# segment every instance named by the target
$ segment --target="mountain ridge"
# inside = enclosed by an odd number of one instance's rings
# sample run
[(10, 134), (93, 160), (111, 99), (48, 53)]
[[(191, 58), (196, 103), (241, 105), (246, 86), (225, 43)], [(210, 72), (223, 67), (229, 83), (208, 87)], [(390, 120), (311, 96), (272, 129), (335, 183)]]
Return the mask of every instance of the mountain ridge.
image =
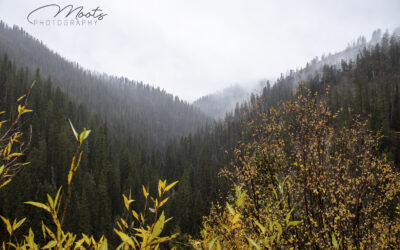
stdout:
[[(192, 103), (206, 114), (218, 120), (224, 118), (227, 113), (233, 112), (236, 107), (249, 100), (252, 94), (257, 95), (261, 93), (262, 89), (266, 86), (268, 81), (273, 84), (276, 81), (268, 80), (260, 80), (258, 84), (252, 84), (247, 88), (243, 83), (242, 85), (236, 84), (213, 93), (208, 94), (197, 99)], [(378, 29), (372, 32), (369, 42), (365, 37), (361, 36), (355, 41), (348, 44), (347, 48), (340, 51), (319, 57), (317, 56), (305, 65), (304, 67), (297, 70), (291, 70), (285, 75), (282, 74), (281, 77), (285, 77), (288, 75), (297, 75), (294, 80), (294, 84), (306, 79), (310, 76), (316, 74), (321, 74), (324, 66), (328, 65), (340, 67), (343, 62), (349, 63), (351, 61), (355, 61), (361, 50), (365, 47), (369, 49), (381, 42), (381, 41), (384, 36), (388, 39), (389, 31), (382, 33), (381, 29)], [(392, 34), (400, 36), (400, 26), (393, 30)]]
[(128, 130), (133, 134), (148, 142), (147, 144), (163, 146), (171, 139), (194, 132), (203, 125), (213, 121), (208, 116), (202, 113), (199, 109), (158, 87), (154, 87), (139, 81), (135, 81), (122, 77), (117, 77), (90, 71), (85, 69), (75, 62), (70, 61), (50, 49), (42, 42), (32, 36), (17, 26), (9, 27), (5, 22), (0, 22), (0, 54), (6, 53), (10, 59), (16, 62), (18, 67), (25, 67), (31, 69), (39, 69), (41, 74), (45, 77), (50, 77), (55, 86), (61, 87), (72, 99), (81, 103), (91, 112), (100, 116), (113, 124), (112, 130)]

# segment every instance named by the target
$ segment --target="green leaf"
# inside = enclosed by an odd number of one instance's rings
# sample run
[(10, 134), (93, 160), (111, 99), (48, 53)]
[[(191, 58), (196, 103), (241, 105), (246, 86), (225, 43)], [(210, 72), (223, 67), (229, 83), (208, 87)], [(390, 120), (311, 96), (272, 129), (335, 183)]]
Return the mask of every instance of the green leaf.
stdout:
[(246, 237), (249, 243), (249, 245), (253, 246), (254, 247), (258, 250), (261, 250), (260, 246), (256, 243), (253, 239)]

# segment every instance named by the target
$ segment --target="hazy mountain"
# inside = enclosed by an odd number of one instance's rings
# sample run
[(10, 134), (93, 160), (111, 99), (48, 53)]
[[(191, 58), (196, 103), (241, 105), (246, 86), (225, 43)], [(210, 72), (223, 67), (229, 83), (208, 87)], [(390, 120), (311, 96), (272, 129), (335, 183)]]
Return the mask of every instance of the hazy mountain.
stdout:
[(237, 102), (241, 102), (246, 100), (251, 93), (242, 86), (238, 85), (233, 85), (218, 92), (204, 96), (193, 102), (193, 105), (197, 107), (205, 113), (215, 119), (223, 119), (227, 112), (234, 109)]
[(6, 53), (10, 59), (16, 62), (18, 67), (27, 67), (31, 70), (40, 69), (41, 76), (50, 77), (55, 86), (61, 87), (72, 99), (81, 103), (92, 113), (100, 116), (111, 122), (111, 129), (120, 130), (129, 130), (132, 134), (136, 135), (149, 144), (156, 145), (164, 145), (169, 139), (184, 135), (195, 131), (203, 125), (210, 119), (197, 108), (162, 90), (140, 82), (90, 71), (86, 70), (77, 64), (68, 60), (46, 47), (43, 43), (16, 26), (10, 27), (0, 21), (0, 54)]
[[(217, 92), (209, 94), (200, 98), (193, 102), (193, 105), (197, 107), (202, 111), (215, 119), (221, 119), (229, 112), (233, 111), (237, 104), (241, 105), (244, 101), (248, 100), (251, 94), (259, 94), (264, 86), (266, 86), (266, 79), (256, 84), (241, 85), (237, 84), (229, 87)], [(360, 52), (364, 48), (372, 48), (381, 41), (383, 37), (389, 38), (386, 31), (383, 35), (381, 30), (379, 29), (373, 32), (369, 42), (365, 37), (361, 36), (355, 41), (349, 44), (347, 48), (336, 53), (316, 57), (303, 68), (296, 71), (290, 71), (287, 75), (293, 78), (294, 86), (299, 82), (317, 74), (322, 74), (323, 67), (327, 65), (341, 66), (342, 62), (346, 62), (355, 61)], [(393, 31), (393, 34), (400, 35), (400, 26)]]
[(234, 110), (237, 104), (239, 105), (244, 102), (249, 100), (252, 93), (259, 93), (266, 85), (267, 80), (263, 80), (256, 83), (246, 85), (237, 84), (233, 85), (222, 90), (202, 97), (193, 102), (193, 105), (199, 108), (203, 112), (209, 116), (215, 119), (223, 119), (227, 113)]

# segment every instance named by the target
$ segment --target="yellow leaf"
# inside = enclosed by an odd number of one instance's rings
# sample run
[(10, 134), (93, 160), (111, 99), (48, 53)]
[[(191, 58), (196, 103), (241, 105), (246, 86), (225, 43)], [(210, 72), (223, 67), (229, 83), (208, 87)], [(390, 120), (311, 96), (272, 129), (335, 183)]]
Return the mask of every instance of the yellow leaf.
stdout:
[(172, 183), (165, 188), (165, 192), (169, 191), (172, 187), (173, 187), (180, 181), (176, 181)]
[(62, 187), (62, 185), (58, 190), (56, 196), (54, 200), (54, 206), (56, 206), (57, 205), (60, 194)]
[(100, 250), (108, 250), (108, 246), (107, 239), (104, 239), (104, 240), (101, 245), (99, 249)]
[(25, 204), (29, 204), (35, 206), (39, 208), (41, 208), (49, 212), (50, 212), (50, 208), (46, 205), (42, 203), (36, 202), (35, 202), (27, 201), (29, 202), (25, 202)]
[(82, 143), (89, 135), (91, 131), (92, 130), (86, 130), (86, 128), (84, 128), (83, 132), (81, 132), (79, 139), (80, 139), (80, 143)]
[(159, 180), (158, 187), (158, 193), (160, 198), (161, 198), (162, 192), (162, 182), (163, 181)]
[(161, 233), (163, 229), (165, 222), (165, 218), (164, 213), (163, 211), (161, 215), (154, 226), (151, 236), (152, 239), (157, 238)]
[(12, 179), (10, 178), (4, 182), (0, 185), (0, 189), (1, 188), (5, 186), (10, 183)]
[(142, 213), (140, 213), (140, 218), (143, 225), (144, 223), (144, 217)]
[(257, 249), (257, 250), (261, 250), (260, 246), (256, 243), (253, 239), (246, 237), (249, 243), (249, 245), (251, 245)]
[(282, 234), (282, 227), (280, 223), (278, 222), (276, 222), (276, 224), (278, 232), (278, 241), (279, 239)]
[(134, 246), (135, 248), (134, 243), (130, 237), (126, 234), (122, 232), (115, 229), (114, 228), (115, 233), (120, 237), (123, 242), (127, 243), (132, 247), (134, 248)]
[(82, 238), (84, 241), (85, 242), (88, 244), (90, 244), (90, 239), (87, 235), (83, 234), (82, 233)]
[(17, 99), (17, 102), (21, 101), (26, 95), (24, 95), (22, 96)]
[(235, 211), (229, 203), (227, 201), (226, 205), (228, 209), (228, 211), (229, 211), (231, 215), (235, 215)]
[(14, 231), (20, 227), (24, 222), (26, 219), (27, 218), (25, 218), (21, 219), (18, 223), (14, 223), (13, 226), (13, 231)]
[(303, 222), (301, 221), (291, 221), (288, 223), (288, 227), (292, 226), (296, 226), (301, 223)]
[(57, 245), (57, 241), (53, 240), (51, 241), (47, 244), (47, 245), (42, 248), (43, 249), (50, 249), (56, 246)]
[(122, 218), (120, 219), (122, 223), (125, 228), (128, 228), (128, 224), (124, 221), (126, 220), (123, 220)]
[(122, 197), (123, 195), (124, 204), (126, 209), (129, 210), (129, 202), (126, 196), (123, 194)]
[(169, 218), (165, 220), (165, 224), (174, 218), (172, 217)]
[(50, 207), (50, 208), (55, 209), (54, 207), (54, 203), (53, 200), (49, 194), (47, 194), (48, 202), (48, 203)]
[(42, 220), (42, 231), (44, 239), (45, 241), (46, 239), (46, 231), (45, 227), (46, 227), (43, 222)]
[(266, 229), (266, 228), (257, 221), (255, 221), (255, 224), (259, 227), (263, 234), (265, 233)]
[(139, 217), (137, 213), (135, 212), (137, 211), (132, 210), (132, 212), (131, 210), (132, 214), (135, 218), (135, 219), (139, 221)]
[(215, 238), (209, 242), (208, 245), (208, 249), (212, 249), (212, 248), (214, 244), (217, 239), (218, 238)]
[(332, 243), (335, 249), (338, 249), (339, 247), (339, 245), (338, 244), (334, 233), (332, 233)]
[(168, 201), (169, 197), (166, 198), (162, 201), (160, 202), (159, 207), (161, 207)]
[(10, 159), (18, 156), (22, 156), (24, 154), (20, 153), (11, 153), (13, 154), (9, 154), (6, 158), (6, 160), (10, 160)]
[(56, 240), (56, 236), (55, 235), (48, 227), (43, 224), (45, 229), (49, 235), (52, 239)]
[(12, 227), (9, 220), (2, 216), (0, 216), (0, 217), (6, 225), (7, 230), (10, 235), (12, 234)]
[(232, 224), (234, 224), (239, 220), (240, 216), (240, 215), (241, 214), (237, 213), (232, 220)]
[(24, 113), (32, 112), (33, 110), (28, 109), (24, 109), (23, 112)]
[(148, 194), (145, 187), (144, 186), (143, 184), (142, 187), (143, 193), (146, 199), (148, 198)]

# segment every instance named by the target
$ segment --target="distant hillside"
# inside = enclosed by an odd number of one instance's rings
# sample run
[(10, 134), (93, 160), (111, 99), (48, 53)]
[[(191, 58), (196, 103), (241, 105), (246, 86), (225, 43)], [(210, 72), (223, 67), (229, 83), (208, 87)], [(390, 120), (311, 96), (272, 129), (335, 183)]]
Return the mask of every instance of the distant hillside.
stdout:
[(18, 67), (27, 67), (32, 70), (38, 68), (45, 77), (50, 76), (54, 85), (62, 88), (73, 99), (83, 104), (91, 113), (96, 114), (109, 121), (113, 129), (120, 131), (128, 131), (151, 145), (164, 145), (169, 140), (195, 131), (210, 120), (206, 115), (196, 108), (159, 88), (155, 88), (149, 85), (139, 82), (89, 71), (84, 69), (77, 64), (67, 60), (55, 52), (47, 48), (44, 43), (34, 38), (24, 31), (16, 26), (12, 27), (7, 26), (4, 22), (0, 22), (0, 54), (7, 53), (10, 59), (16, 62)]
[[(249, 100), (251, 94), (260, 94), (262, 88), (266, 86), (266, 82), (265, 80), (256, 85), (256, 84), (249, 86), (239, 85), (235, 85), (214, 93), (209, 94), (198, 99), (192, 104), (197, 107), (202, 111), (215, 119), (220, 119), (225, 117), (226, 113), (233, 111), (237, 105)], [(349, 44), (347, 48), (339, 52), (321, 56), (320, 58), (316, 57), (303, 68), (297, 71), (290, 71), (288, 75), (294, 81), (293, 85), (295, 85), (299, 82), (317, 74), (322, 74), (324, 66), (329, 65), (340, 67), (343, 62), (355, 61), (361, 50), (366, 47), (371, 48), (380, 42), (383, 36), (382, 31), (379, 29), (374, 31), (369, 41), (364, 37), (360, 37), (354, 42)], [(393, 34), (400, 35), (400, 26), (393, 31)]]
[(227, 112), (233, 110), (238, 102), (244, 101), (249, 97), (249, 92), (243, 87), (239, 85), (236, 85), (226, 88), (221, 91), (211, 94), (204, 96), (193, 102), (193, 105), (197, 107), (205, 113), (215, 119), (220, 119), (224, 118)]
[(258, 84), (252, 84), (251, 87), (237, 84), (224, 89), (220, 91), (215, 93), (209, 94), (200, 98), (193, 102), (193, 105), (199, 108), (203, 112), (209, 116), (217, 120), (223, 119), (227, 113), (233, 111), (237, 105), (249, 100), (252, 93), (259, 93), (266, 85), (267, 80), (258, 82)]

